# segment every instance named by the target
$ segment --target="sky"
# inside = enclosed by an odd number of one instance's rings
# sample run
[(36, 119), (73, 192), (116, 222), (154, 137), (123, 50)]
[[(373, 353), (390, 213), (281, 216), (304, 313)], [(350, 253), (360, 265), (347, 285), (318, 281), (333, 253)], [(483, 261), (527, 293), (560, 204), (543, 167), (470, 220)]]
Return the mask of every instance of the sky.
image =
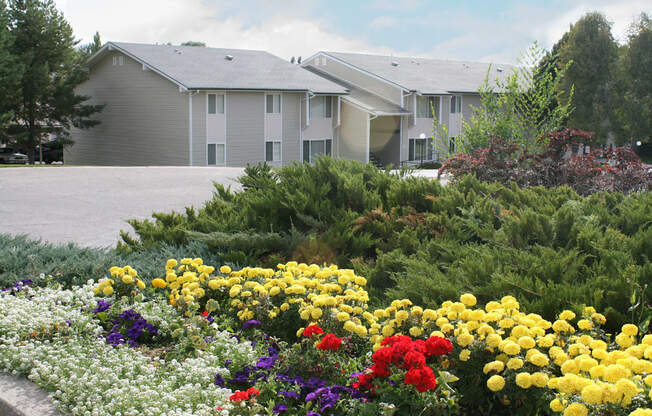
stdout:
[(391, 55), (515, 64), (521, 54), (535, 41), (548, 50), (586, 11), (602, 11), (612, 24), (612, 32), (617, 41), (624, 42), (627, 27), (642, 10), (652, 15), (652, 5), (649, 0), (595, 0), (591, 1), (559, 0), (446, 1), (432, 0), (131, 0), (54, 0), (73, 28), (76, 36), (83, 43), (91, 42), (94, 32), (99, 31), (102, 41), (115, 41), (145, 43), (179, 43), (190, 40), (204, 42), (211, 47), (255, 49), (264, 50), (286, 59), (295, 56), (307, 57), (321, 50), (326, 51), (374, 53)]

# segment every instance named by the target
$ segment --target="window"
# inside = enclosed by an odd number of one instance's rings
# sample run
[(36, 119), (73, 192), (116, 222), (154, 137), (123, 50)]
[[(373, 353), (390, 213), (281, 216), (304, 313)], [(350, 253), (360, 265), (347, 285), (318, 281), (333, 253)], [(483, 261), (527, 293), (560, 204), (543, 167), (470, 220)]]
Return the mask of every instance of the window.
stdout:
[(332, 139), (324, 139), (322, 140), (303, 140), (303, 162), (313, 163), (318, 155), (331, 155)]
[(310, 119), (327, 118), (331, 118), (332, 114), (332, 96), (318, 96), (310, 99)]
[(208, 114), (224, 114), (224, 94), (208, 94)]
[(433, 150), (429, 143), (430, 139), (428, 138), (420, 139), (422, 138), (410, 138), (409, 141), (409, 155), (408, 159), (412, 161), (433, 160)]
[(212, 166), (225, 166), (225, 143), (207, 143), (207, 165)]
[(265, 142), (265, 162), (281, 162), (281, 141), (271, 140)]
[(117, 56), (113, 56), (112, 61), (113, 66), (116, 66), (118, 61), (118, 57)]
[(439, 118), (439, 113), (440, 97), (424, 96), (417, 96), (417, 118), (433, 118), (432, 110), (434, 110), (435, 117)]
[(451, 106), (450, 113), (452, 114), (457, 113), (461, 113), (462, 111), (462, 97), (460, 96), (452, 96), (451, 99)]
[(118, 58), (118, 62), (121, 67), (124, 63), (124, 56), (120, 55)]
[(266, 113), (280, 113), (281, 111), (281, 95), (279, 94), (267, 94), (266, 97)]

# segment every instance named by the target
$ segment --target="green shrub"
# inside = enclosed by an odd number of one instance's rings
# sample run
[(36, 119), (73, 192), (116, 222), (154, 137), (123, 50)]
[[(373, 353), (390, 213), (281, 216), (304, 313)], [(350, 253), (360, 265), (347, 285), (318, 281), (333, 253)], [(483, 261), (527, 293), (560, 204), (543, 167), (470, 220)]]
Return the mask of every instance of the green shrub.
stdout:
[[(369, 278), (374, 303), (383, 303), (387, 298), (406, 297), (425, 306), (433, 306), (445, 299), (454, 298), (464, 291), (476, 293), (485, 300), (508, 294), (518, 295), (530, 310), (551, 318), (556, 309), (585, 304), (608, 311), (610, 325), (619, 326), (626, 317), (633, 319), (629, 308), (636, 305), (643, 321), (650, 315), (649, 301), (652, 291), (651, 257), (652, 253), (652, 196), (648, 193), (637, 193), (627, 196), (620, 193), (597, 193), (587, 197), (580, 196), (567, 186), (547, 189), (543, 187), (520, 188), (515, 184), (483, 183), (470, 175), (446, 187), (426, 178), (405, 177), (381, 171), (370, 165), (323, 157), (313, 165), (295, 164), (275, 171), (266, 166), (250, 167), (242, 179), (243, 192), (233, 192), (218, 184), (213, 199), (197, 210), (188, 208), (185, 214), (154, 214), (155, 221), (130, 221), (141, 241), (135, 241), (125, 234), (118, 250), (123, 253), (154, 250), (162, 244), (175, 245), (202, 243), (228, 261), (269, 266), (292, 259), (309, 263), (335, 262), (341, 267), (352, 267)], [(631, 302), (633, 292), (639, 293), (639, 302)]]

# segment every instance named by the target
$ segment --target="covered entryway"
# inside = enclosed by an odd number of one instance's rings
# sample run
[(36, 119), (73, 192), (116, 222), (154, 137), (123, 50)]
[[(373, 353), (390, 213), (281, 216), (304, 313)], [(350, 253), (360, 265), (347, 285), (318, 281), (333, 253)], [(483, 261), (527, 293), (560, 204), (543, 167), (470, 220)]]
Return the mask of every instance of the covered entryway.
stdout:
[(377, 116), (371, 119), (369, 144), (370, 162), (385, 167), (391, 165), (397, 168), (400, 164), (401, 132), (401, 116)]

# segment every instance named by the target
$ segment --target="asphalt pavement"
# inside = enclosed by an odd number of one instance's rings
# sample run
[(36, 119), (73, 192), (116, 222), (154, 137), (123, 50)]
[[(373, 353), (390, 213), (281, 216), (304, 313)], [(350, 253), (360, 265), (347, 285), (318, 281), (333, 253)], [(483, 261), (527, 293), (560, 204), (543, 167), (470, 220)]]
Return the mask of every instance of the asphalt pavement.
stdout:
[(73, 242), (86, 247), (101, 247), (116, 246), (120, 230), (127, 230), (133, 234), (133, 230), (126, 220), (151, 218), (152, 212), (184, 211), (187, 206), (199, 207), (213, 196), (214, 182), (230, 185), (235, 189), (240, 189), (236, 179), (244, 174), (243, 168), (187, 167), (20, 167), (0, 168), (0, 233), (21, 234), (55, 243)]

